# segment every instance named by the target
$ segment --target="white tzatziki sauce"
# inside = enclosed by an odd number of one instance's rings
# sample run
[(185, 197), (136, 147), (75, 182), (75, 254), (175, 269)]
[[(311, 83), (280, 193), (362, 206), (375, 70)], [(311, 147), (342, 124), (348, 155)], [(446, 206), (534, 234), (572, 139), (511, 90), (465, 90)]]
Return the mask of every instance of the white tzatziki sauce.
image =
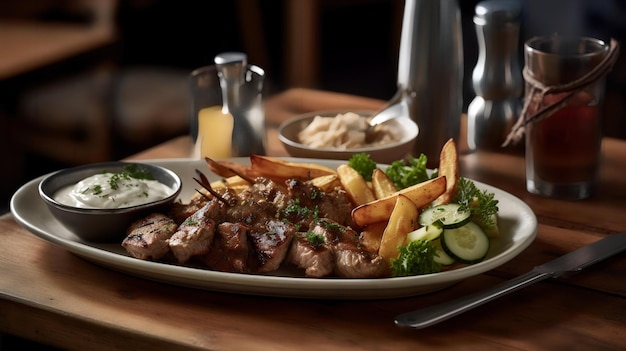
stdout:
[(74, 185), (70, 185), (61, 189), (55, 193), (54, 199), (59, 202), (71, 206), (83, 208), (94, 208), (107, 209), (129, 207), (147, 203), (162, 199), (174, 193), (175, 190), (155, 180), (140, 179), (134, 178), (125, 173), (101, 173), (86, 178)]

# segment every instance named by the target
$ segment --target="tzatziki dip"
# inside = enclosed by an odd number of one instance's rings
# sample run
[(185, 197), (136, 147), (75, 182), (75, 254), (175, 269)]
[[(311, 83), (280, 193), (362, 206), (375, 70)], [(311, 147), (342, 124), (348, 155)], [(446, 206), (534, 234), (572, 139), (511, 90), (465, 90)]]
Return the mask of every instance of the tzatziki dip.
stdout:
[(117, 173), (105, 172), (88, 177), (73, 185), (66, 186), (55, 193), (54, 199), (60, 203), (74, 207), (108, 209), (130, 207), (147, 203), (165, 198), (173, 194), (175, 190), (160, 182), (151, 179), (135, 178), (128, 172)]

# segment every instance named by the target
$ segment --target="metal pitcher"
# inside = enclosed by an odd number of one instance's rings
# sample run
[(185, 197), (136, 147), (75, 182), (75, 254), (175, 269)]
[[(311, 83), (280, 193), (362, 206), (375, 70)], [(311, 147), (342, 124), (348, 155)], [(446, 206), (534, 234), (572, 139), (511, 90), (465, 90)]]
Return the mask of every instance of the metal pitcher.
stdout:
[(415, 147), (415, 155), (422, 153), (428, 157), (430, 167), (437, 167), (440, 150), (448, 139), (453, 138), (458, 141), (460, 130), (460, 117), (462, 112), (463, 58), (461, 21), (460, 10), (456, 0), (406, 0), (402, 27), (398, 69), (398, 90), (404, 92), (404, 97), (408, 103), (408, 113), (420, 128)]

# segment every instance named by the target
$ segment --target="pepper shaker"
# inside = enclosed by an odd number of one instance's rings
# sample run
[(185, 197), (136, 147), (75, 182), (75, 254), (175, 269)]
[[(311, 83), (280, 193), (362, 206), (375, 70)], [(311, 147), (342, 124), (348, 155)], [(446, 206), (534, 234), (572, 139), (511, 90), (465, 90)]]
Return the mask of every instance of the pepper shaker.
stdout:
[(473, 71), (472, 80), (473, 86), (476, 96), (468, 107), (468, 121), (467, 136), (469, 149), (487, 149), (492, 150), (499, 149), (519, 116), (521, 109), (521, 95), (523, 87), (520, 65), (518, 61), (518, 45), (520, 25), (521, 6), (518, 0), (488, 0), (476, 4), (474, 22), (478, 40), (479, 52), (477, 63)]

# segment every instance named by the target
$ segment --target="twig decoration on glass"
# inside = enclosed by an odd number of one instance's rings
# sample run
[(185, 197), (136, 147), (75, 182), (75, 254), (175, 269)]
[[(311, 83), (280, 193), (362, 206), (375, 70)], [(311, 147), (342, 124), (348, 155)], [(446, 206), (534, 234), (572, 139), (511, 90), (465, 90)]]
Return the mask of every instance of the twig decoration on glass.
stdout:
[[(522, 74), (530, 90), (526, 95), (522, 111), (519, 118), (504, 142), (503, 147), (517, 143), (522, 139), (527, 125), (546, 118), (550, 116), (560, 109), (567, 105), (568, 101), (592, 84), (603, 77), (611, 71), (619, 55), (619, 44), (616, 40), (611, 39), (609, 52), (604, 58), (600, 64), (583, 76), (571, 82), (562, 85), (546, 86), (534, 77), (527, 66), (524, 67)], [(545, 95), (554, 94), (563, 93), (563, 96), (550, 104), (543, 105)], [(528, 111), (535, 111), (531, 116)]]

